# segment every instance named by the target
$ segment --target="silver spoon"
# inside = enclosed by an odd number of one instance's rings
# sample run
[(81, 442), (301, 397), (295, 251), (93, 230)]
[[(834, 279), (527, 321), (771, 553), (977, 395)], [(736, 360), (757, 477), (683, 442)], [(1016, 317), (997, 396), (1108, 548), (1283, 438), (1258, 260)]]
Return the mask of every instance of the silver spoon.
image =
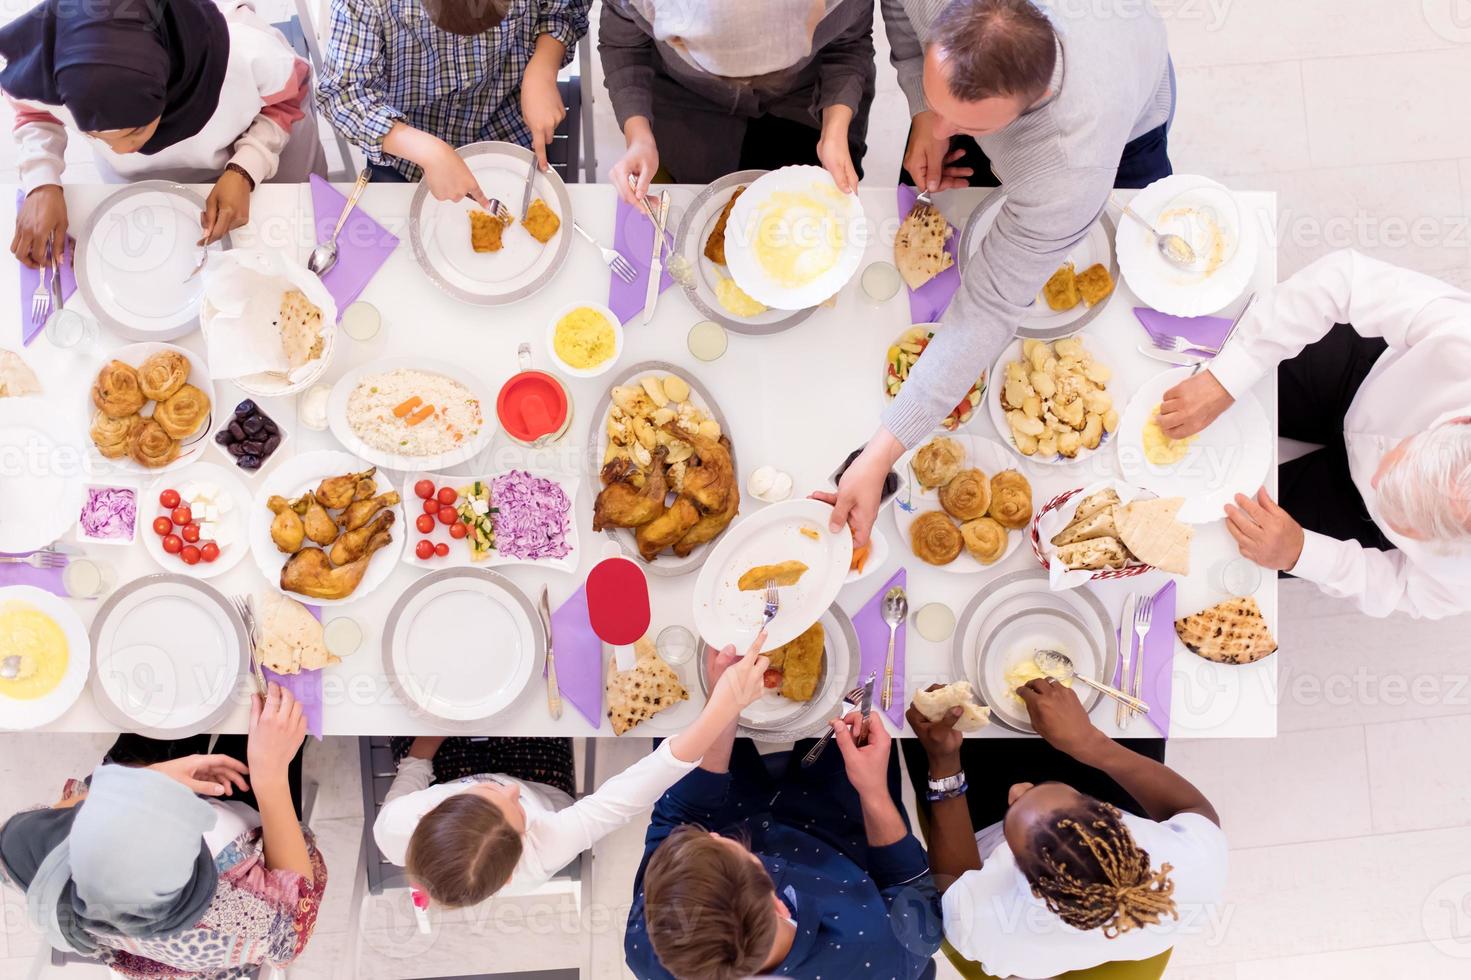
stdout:
[(19, 676), (20, 665), (20, 655), (8, 655), (0, 663), (0, 679), (12, 680)]
[(356, 205), (370, 177), (370, 170), (364, 169), (359, 175), (352, 191), (346, 201), (331, 235), (327, 242), (316, 245), (310, 253), (306, 264), (309, 270), (321, 277), (333, 267), (338, 259), (337, 238), (341, 231), (347, 218)]
[(1127, 706), (1141, 713), (1147, 713), (1150, 707), (1144, 702), (1108, 685), (1103, 684), (1077, 672), (1073, 663), (1067, 655), (1055, 650), (1038, 649), (1034, 654), (1034, 661), (1038, 668), (1049, 676), (1062, 680), (1075, 679)]
[(1148, 230), (1154, 238), (1158, 250), (1163, 258), (1172, 265), (1183, 268), (1189, 267), (1197, 261), (1193, 247), (1182, 237), (1176, 234), (1159, 232), (1154, 226), (1116, 198), (1110, 197), (1111, 201), (1126, 215), (1132, 218)]
[(881, 708), (886, 711), (891, 707), (892, 699), (895, 641), (897, 627), (907, 618), (908, 612), (907, 595), (902, 587), (896, 586), (886, 593), (881, 608), (882, 618), (889, 628), (889, 637), (886, 656), (881, 702)]

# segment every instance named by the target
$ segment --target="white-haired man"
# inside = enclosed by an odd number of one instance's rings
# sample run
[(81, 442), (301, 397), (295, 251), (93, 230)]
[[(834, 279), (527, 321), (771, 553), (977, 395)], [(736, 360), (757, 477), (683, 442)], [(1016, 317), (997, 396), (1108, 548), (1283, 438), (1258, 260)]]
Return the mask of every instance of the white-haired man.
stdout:
[(1263, 491), (1226, 508), (1228, 526), (1245, 557), (1314, 582), (1330, 595), (1352, 598), (1364, 613), (1381, 617), (1397, 611), (1432, 619), (1471, 610), (1471, 294), (1433, 278), (1345, 250), (1316, 261), (1266, 294), (1242, 321), (1234, 339), (1209, 368), (1166, 392), (1161, 411), (1162, 429), (1176, 439), (1201, 431), (1270, 370), (1278, 370), (1281, 435), (1324, 446), (1281, 467), (1280, 506)]

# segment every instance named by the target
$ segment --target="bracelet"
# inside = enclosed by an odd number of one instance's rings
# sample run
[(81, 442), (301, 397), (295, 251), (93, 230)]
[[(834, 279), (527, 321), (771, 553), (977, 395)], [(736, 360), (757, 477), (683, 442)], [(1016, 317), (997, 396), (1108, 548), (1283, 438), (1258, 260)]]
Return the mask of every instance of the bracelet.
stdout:
[(247, 182), (252, 191), (255, 189), (256, 183), (249, 173), (241, 166), (233, 162), (229, 162), (224, 168), (226, 172), (233, 172), (243, 177)]
[[(957, 798), (965, 795), (968, 789), (968, 785), (962, 774), (958, 785), (942, 790), (930, 789), (926, 796), (927, 801), (932, 803)], [(935, 784), (932, 780), (931, 787)]]

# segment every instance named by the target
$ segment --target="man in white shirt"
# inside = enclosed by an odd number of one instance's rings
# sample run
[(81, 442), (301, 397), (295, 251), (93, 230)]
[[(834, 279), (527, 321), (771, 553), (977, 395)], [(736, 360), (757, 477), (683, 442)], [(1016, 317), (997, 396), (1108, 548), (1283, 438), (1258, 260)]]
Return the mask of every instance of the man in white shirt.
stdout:
[(1471, 610), (1471, 294), (1435, 279), (1345, 250), (1323, 257), (1266, 294), (1243, 319), (1230, 346), (1205, 370), (1165, 393), (1160, 422), (1167, 436), (1182, 438), (1202, 430), (1269, 371), (1278, 370), (1280, 434), (1324, 447), (1281, 467), (1279, 507), (1263, 490), (1226, 508), (1229, 528), (1246, 558), (1315, 583), (1327, 594), (1352, 599), (1361, 611), (1377, 617), (1400, 611), (1416, 617), (1437, 618)]

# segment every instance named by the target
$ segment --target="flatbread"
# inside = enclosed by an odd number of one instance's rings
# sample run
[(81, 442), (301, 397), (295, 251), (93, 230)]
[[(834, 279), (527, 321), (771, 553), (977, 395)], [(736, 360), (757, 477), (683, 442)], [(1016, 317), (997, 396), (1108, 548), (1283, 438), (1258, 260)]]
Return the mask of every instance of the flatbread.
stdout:
[(1051, 544), (1058, 547), (1078, 542), (1104, 537), (1118, 537), (1118, 532), (1115, 522), (1115, 507), (1108, 506), (1080, 519), (1076, 518), (1060, 532), (1051, 538)]
[(323, 351), (322, 311), (299, 290), (293, 289), (283, 294), (277, 322), (283, 347), (290, 368), (294, 370), (320, 357)]
[(1188, 575), (1190, 566), (1190, 548), (1194, 528), (1177, 520), (1176, 515), (1183, 504), (1183, 497), (1138, 500), (1116, 507), (1113, 512), (1119, 538), (1135, 559), (1171, 574)]
[(779, 691), (780, 695), (790, 700), (805, 702), (811, 700), (821, 675), (825, 649), (825, 637), (821, 622), (816, 622), (794, 640), (769, 652), (769, 667), (781, 671), (783, 680)]
[(1254, 598), (1238, 596), (1195, 614), (1178, 619), (1174, 624), (1177, 634), (1186, 647), (1206, 660), (1223, 664), (1240, 665), (1253, 663), (1275, 652), (1278, 647)]
[(688, 699), (689, 695), (675, 671), (659, 657), (653, 642), (646, 637), (635, 642), (636, 665), (628, 671), (618, 671), (615, 657), (609, 660), (606, 685), (609, 718), (615, 735), (621, 735), (662, 711)]
[(36, 375), (19, 355), (9, 350), (0, 349), (0, 397), (22, 397), (42, 393), (42, 388)]
[(914, 696), (913, 703), (917, 710), (930, 722), (940, 722), (953, 707), (959, 706), (965, 709), (955, 725), (955, 730), (962, 733), (976, 731), (989, 724), (990, 709), (979, 704), (971, 684), (967, 681), (958, 681), (932, 691), (919, 691)]
[(954, 231), (940, 212), (934, 207), (921, 207), (911, 211), (902, 222), (895, 239), (895, 265), (910, 289), (917, 289), (954, 264), (954, 258), (944, 246)]
[(1105, 488), (1083, 499), (1075, 509), (1073, 518), (1075, 522), (1091, 516), (1101, 510), (1118, 505), (1121, 501), (1116, 491), (1111, 488)]
[(323, 627), (301, 603), (275, 592), (268, 592), (261, 601), (258, 625), (260, 633), (257, 648), (257, 659), (265, 667), (278, 674), (294, 675), (304, 670), (315, 670), (341, 661), (326, 649), (323, 637)]
[(1068, 569), (1097, 571), (1122, 568), (1127, 564), (1128, 554), (1123, 545), (1116, 537), (1104, 537), (1076, 542), (1057, 549), (1057, 557)]

